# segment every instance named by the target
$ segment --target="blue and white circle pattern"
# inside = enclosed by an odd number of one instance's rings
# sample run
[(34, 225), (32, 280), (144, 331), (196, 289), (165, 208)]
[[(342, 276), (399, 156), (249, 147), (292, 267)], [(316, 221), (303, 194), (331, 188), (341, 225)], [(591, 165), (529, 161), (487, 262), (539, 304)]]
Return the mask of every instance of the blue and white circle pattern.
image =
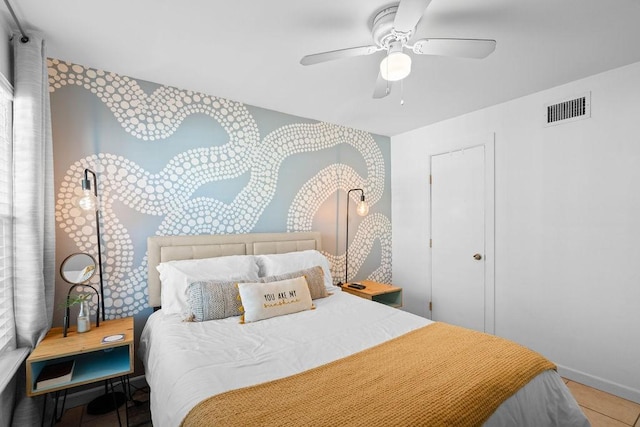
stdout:
[[(107, 153), (100, 153), (76, 160), (68, 169), (58, 190), (56, 205), (56, 222), (82, 252), (94, 253), (96, 249), (95, 216), (78, 209), (76, 202), (81, 193), (78, 183), (85, 167), (95, 171), (99, 176), (101, 228), (103, 242), (106, 314), (109, 319), (134, 315), (147, 307), (147, 275), (146, 254), (138, 265), (134, 265), (134, 244), (130, 233), (115, 214), (114, 204), (123, 205), (139, 213), (163, 218), (155, 235), (250, 233), (276, 193), (280, 166), (286, 158), (295, 154), (312, 152), (344, 144), (350, 145), (362, 156), (367, 172), (363, 177), (347, 165), (335, 164), (318, 172), (312, 179), (302, 185), (290, 207), (287, 222), (287, 231), (307, 231), (312, 229), (313, 218), (322, 202), (337, 191), (357, 187), (365, 189), (367, 200), (372, 206), (379, 201), (384, 190), (385, 162), (379, 147), (368, 133), (327, 123), (293, 124), (280, 127), (261, 139), (257, 124), (244, 104), (199, 93), (161, 86), (148, 96), (134, 79), (53, 59), (49, 61), (49, 80), (51, 93), (67, 85), (79, 86), (94, 93), (110, 110), (126, 132), (140, 140), (155, 141), (170, 137), (189, 114), (206, 114), (218, 122), (228, 135), (228, 142), (223, 145), (190, 149), (176, 155), (159, 172), (151, 172), (125, 157)], [(350, 246), (350, 268), (354, 274), (365, 261), (375, 240), (379, 240), (382, 248), (380, 267), (369, 277), (374, 280), (391, 281), (391, 227), (389, 218), (374, 212), (362, 221)], [(211, 197), (195, 196), (197, 190), (206, 184), (235, 178), (248, 173), (250, 180), (229, 204)], [(328, 255), (334, 277), (344, 277), (344, 255)]]

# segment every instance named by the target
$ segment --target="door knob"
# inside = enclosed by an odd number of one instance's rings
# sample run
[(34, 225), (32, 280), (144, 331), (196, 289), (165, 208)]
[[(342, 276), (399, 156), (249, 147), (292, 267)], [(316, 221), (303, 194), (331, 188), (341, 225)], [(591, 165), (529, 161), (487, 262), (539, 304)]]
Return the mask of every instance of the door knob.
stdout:
[(477, 253), (473, 255), (473, 258), (476, 260), (480, 260), (482, 259), (482, 255), (478, 253)]

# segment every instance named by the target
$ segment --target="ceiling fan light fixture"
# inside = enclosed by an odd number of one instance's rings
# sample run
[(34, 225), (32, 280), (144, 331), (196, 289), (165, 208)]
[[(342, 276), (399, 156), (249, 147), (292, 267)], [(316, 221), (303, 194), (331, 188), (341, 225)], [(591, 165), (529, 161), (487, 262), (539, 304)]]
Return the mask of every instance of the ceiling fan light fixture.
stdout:
[(410, 56), (401, 51), (394, 52), (390, 52), (380, 63), (380, 73), (383, 78), (388, 81), (398, 81), (403, 79), (410, 74), (412, 61)]

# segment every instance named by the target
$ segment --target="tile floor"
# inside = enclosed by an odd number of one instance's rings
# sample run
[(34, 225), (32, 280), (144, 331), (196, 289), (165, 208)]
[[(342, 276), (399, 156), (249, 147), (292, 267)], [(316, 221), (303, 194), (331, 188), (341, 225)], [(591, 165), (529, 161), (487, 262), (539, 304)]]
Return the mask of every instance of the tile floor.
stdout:
[[(567, 385), (577, 401), (593, 427), (640, 427), (640, 404), (635, 403), (573, 381), (565, 379)], [(66, 410), (62, 421), (56, 425), (62, 427), (107, 427), (118, 426), (118, 421), (115, 411), (101, 416), (87, 415), (84, 405)], [(129, 403), (129, 427), (151, 427), (148, 389), (140, 389), (133, 394), (134, 402)], [(120, 408), (121, 417), (124, 417), (124, 407)]]

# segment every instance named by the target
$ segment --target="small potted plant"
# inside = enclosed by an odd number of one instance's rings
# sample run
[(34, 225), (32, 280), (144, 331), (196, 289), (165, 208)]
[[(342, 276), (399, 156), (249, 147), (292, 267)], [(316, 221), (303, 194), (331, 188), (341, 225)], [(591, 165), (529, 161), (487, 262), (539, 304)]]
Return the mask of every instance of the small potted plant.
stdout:
[(81, 333), (89, 331), (91, 328), (89, 304), (88, 304), (92, 294), (86, 293), (80, 293), (74, 296), (68, 295), (67, 299), (64, 305), (65, 310), (64, 325), (64, 336), (66, 336), (66, 332), (69, 325), (69, 316), (70, 308), (76, 304), (80, 305), (77, 321), (77, 332)]

